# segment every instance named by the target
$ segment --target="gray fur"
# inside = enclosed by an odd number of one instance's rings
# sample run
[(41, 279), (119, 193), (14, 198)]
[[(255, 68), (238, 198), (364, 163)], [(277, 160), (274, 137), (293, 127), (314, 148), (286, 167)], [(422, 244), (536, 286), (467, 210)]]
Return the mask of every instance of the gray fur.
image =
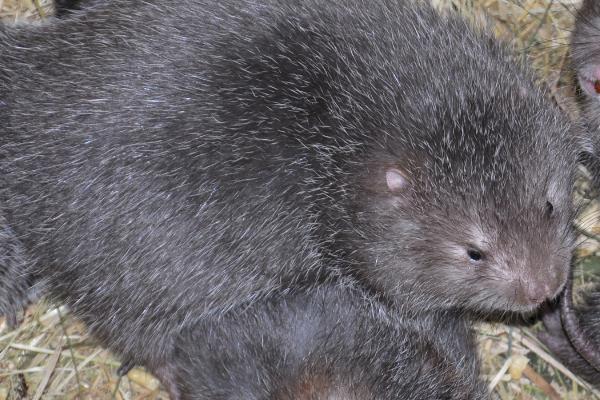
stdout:
[[(538, 91), (531, 78), (488, 33), (477, 33), (457, 16), (441, 17), (428, 7), (397, 0), (286, 1), (280, 0), (114, 1), (38, 27), (0, 27), (0, 208), (30, 261), (27, 280), (47, 283), (49, 295), (68, 304), (102, 342), (136, 363), (157, 363), (171, 354), (175, 334), (199, 321), (255, 301), (288, 287), (301, 287), (348, 275), (404, 310), (476, 312), (530, 311), (562, 289), (573, 244), (571, 191), (577, 150), (568, 120)], [(401, 170), (408, 183), (403, 191), (391, 192), (385, 180), (389, 169)], [(473, 248), (484, 255), (480, 261), (469, 259)]]
[[(575, 28), (571, 42), (572, 61), (583, 96), (582, 120), (588, 131), (588, 144), (584, 160), (591, 173), (596, 187), (600, 188), (600, 95), (594, 85), (596, 80), (600, 82), (600, 2), (593, 0), (584, 0), (576, 16)], [(591, 383), (600, 384), (600, 373), (586, 359), (595, 360), (593, 353), (599, 349), (600, 337), (600, 290), (596, 289), (587, 293), (583, 304), (574, 311), (564, 305), (570, 303), (570, 296), (561, 298), (563, 309), (562, 322), (559, 309), (552, 310), (544, 315), (545, 331), (540, 332), (539, 337), (561, 360), (565, 365)], [(565, 323), (565, 318), (577, 322), (573, 327)], [(583, 342), (570, 340), (570, 338), (584, 338)]]
[(575, 28), (571, 40), (571, 51), (573, 68), (576, 72), (578, 82), (582, 92), (583, 107), (582, 122), (586, 125), (588, 132), (584, 161), (591, 173), (595, 186), (600, 188), (600, 95), (594, 91), (594, 80), (600, 80), (600, 3), (594, 0), (585, 0), (576, 15)]
[(481, 400), (489, 398), (486, 387), (478, 377), (479, 363), (470, 326), (450, 313), (430, 313), (427, 317), (405, 318), (357, 290), (336, 285), (323, 287), (305, 292), (289, 292), (240, 310), (233, 311), (220, 318), (209, 318), (183, 332), (176, 343), (175, 351), (165, 366), (158, 366), (152, 369), (167, 385), (173, 399), (372, 400), (402, 399), (406, 400), (429, 399)]
[(13, 328), (17, 326), (19, 313), (30, 302), (33, 293), (32, 282), (28, 273), (29, 264), (25, 258), (23, 246), (14, 234), (0, 213), (0, 314), (7, 317), (8, 326)]

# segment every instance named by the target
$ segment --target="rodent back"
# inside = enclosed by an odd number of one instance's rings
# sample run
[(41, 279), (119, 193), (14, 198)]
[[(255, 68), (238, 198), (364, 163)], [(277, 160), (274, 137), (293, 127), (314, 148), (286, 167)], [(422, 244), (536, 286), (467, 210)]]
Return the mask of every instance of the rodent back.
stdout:
[[(284, 285), (319, 281), (328, 275), (351, 271), (368, 283), (408, 304), (431, 307), (530, 309), (559, 288), (566, 266), (561, 257), (570, 247), (568, 217), (573, 148), (567, 137), (568, 123), (542, 96), (528, 78), (488, 36), (474, 33), (457, 17), (442, 18), (429, 8), (391, 1), (330, 3), (317, 0), (300, 4), (276, 1), (255, 2), (117, 2), (44, 27), (2, 28), (0, 90), (9, 117), (0, 134), (2, 198), (9, 224), (37, 261), (38, 273), (50, 276), (52, 294), (72, 304), (100, 338), (122, 352), (148, 355), (128, 338), (147, 337), (155, 354), (166, 354), (171, 343), (166, 338), (188, 321), (254, 300)], [(102, 312), (116, 315), (126, 333), (95, 316)], [(550, 277), (539, 286), (528, 286), (537, 274)], [(536, 252), (533, 236), (549, 250)], [(140, 308), (157, 317), (149, 321)], [(33, 71), (24, 79), (21, 68)], [(519, 278), (528, 285), (514, 287)]]

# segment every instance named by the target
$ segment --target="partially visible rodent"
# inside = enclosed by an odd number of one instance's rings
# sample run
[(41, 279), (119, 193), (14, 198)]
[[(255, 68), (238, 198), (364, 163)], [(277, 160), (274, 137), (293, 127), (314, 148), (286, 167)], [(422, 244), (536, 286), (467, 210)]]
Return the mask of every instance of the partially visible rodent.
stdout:
[(600, 40), (598, 40), (598, 34), (600, 31), (600, 3), (594, 0), (584, 0), (582, 5), (576, 14), (575, 27), (571, 40), (571, 53), (573, 66), (576, 72), (579, 85), (587, 99), (586, 104), (586, 111), (591, 120), (596, 124), (600, 123)]
[[(545, 314), (543, 319), (546, 330), (537, 334), (540, 339), (560, 360), (564, 365), (590, 383), (600, 386), (600, 372), (593, 367), (580, 353), (578, 349), (572, 344), (563, 326), (559, 309), (555, 309)], [(600, 352), (600, 287), (586, 293), (583, 303), (577, 308), (576, 312), (579, 318), (581, 332)]]
[(583, 120), (589, 130), (590, 137), (588, 150), (585, 154), (585, 163), (591, 173), (595, 186), (600, 189), (600, 38), (600, 2), (593, 0), (584, 0), (582, 5), (576, 14), (575, 27), (571, 40), (571, 51), (573, 68), (576, 72), (578, 82), (583, 94)]
[(530, 311), (563, 289), (573, 243), (571, 194), (577, 149), (569, 122), (538, 90), (530, 77), (490, 35), (475, 32), (454, 14), (443, 18), (428, 6), (393, 0), (326, 0), (135, 1), (113, 0), (67, 19), (32, 27), (0, 26), (0, 206), (10, 227), (32, 261), (30, 280), (46, 281), (50, 296), (67, 303), (105, 345), (137, 363), (155, 363), (170, 355), (175, 334), (199, 320), (257, 300), (285, 287), (309, 286), (345, 275), (386, 296), (401, 309), (426, 312), (454, 309), (461, 315), (494, 311)]
[(322, 400), (453, 399), (460, 400), (489, 398), (486, 386), (478, 378), (478, 360), (472, 333), (467, 322), (455, 323), (456, 319), (441, 313), (407, 320), (357, 290), (336, 285), (323, 287), (305, 292), (290, 292), (216, 318), (210, 318), (184, 331), (176, 341), (174, 355), (153, 371), (166, 385), (173, 399), (224, 399)]
[[(592, 383), (600, 383), (600, 350), (598, 338), (600, 334), (600, 323), (596, 320), (600, 315), (600, 293), (593, 292), (588, 296), (586, 305), (579, 309), (574, 308), (571, 292), (571, 283), (560, 300), (560, 307), (545, 315), (544, 320), (547, 331), (540, 333), (540, 338), (570, 367)], [(600, 189), (600, 25), (600, 2), (593, 0), (585, 0), (576, 16), (575, 27), (571, 42), (572, 63), (577, 75), (577, 79), (583, 94), (583, 121), (588, 130), (589, 138), (584, 160), (591, 173), (596, 189)]]

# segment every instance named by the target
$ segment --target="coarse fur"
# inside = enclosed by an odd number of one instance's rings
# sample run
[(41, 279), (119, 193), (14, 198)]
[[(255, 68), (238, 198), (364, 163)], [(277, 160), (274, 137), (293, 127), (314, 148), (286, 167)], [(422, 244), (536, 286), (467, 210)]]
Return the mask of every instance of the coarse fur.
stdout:
[(30, 263), (26, 261), (23, 247), (6, 222), (0, 213), (0, 314), (7, 317), (8, 326), (13, 328), (17, 325), (20, 312), (30, 301), (34, 292), (33, 285), (29, 271)]
[(583, 95), (582, 109), (582, 121), (587, 127), (589, 136), (587, 146), (587, 150), (584, 154), (584, 161), (592, 175), (593, 182), (596, 188), (600, 188), (600, 95), (597, 91), (600, 87), (595, 84), (600, 81), (600, 3), (594, 0), (584, 0), (576, 15), (575, 26), (571, 41), (572, 66), (576, 73), (579, 86)]
[(348, 275), (404, 310), (475, 312), (530, 311), (563, 289), (573, 243), (571, 190), (578, 150), (569, 121), (538, 91), (531, 78), (489, 34), (474, 31), (457, 16), (440, 17), (431, 7), (398, 0), (319, 0), (137, 1), (115, 0), (40, 26), (0, 26), (0, 206), (8, 226), (30, 261), (25, 278), (47, 286), (50, 297), (67, 303), (105, 345), (137, 363), (156, 363), (171, 354), (175, 334), (200, 320), (255, 301), (283, 288), (306, 286)]
[(328, 285), (305, 292), (289, 292), (239, 310), (232, 311), (219, 318), (209, 318), (183, 332), (176, 341), (174, 354), (163, 365), (151, 368), (166, 384), (173, 399), (369, 400), (402, 399), (408, 400), (425, 399), (489, 399), (487, 389), (478, 376), (479, 365), (472, 333), (468, 324), (450, 313), (442, 313), (406, 319), (354, 288)]
[(577, 75), (578, 81), (586, 100), (585, 109), (586, 114), (590, 117), (590, 122), (597, 126), (600, 122), (600, 99), (594, 87), (595, 81), (600, 80), (600, 48), (599, 44), (600, 26), (600, 3), (593, 0), (584, 0), (576, 15), (575, 28), (571, 40), (571, 55), (573, 67)]
[[(569, 289), (561, 298), (560, 309), (551, 310), (544, 317), (545, 331), (539, 333), (540, 339), (569, 367), (591, 383), (600, 384), (599, 342), (600, 336), (600, 291), (596, 290), (587, 294), (584, 304), (577, 308), (573, 308)], [(582, 119), (588, 130), (589, 143), (584, 160), (591, 173), (596, 189), (600, 188), (600, 3), (593, 0), (585, 0), (576, 15), (575, 28), (571, 41), (572, 62), (583, 97)]]

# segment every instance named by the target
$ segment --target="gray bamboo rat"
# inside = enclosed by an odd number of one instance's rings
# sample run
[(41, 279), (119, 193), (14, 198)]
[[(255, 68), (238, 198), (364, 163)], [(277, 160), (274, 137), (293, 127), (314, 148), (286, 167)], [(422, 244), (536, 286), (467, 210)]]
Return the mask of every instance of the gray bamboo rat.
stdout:
[(486, 387), (478, 377), (479, 364), (470, 328), (464, 319), (461, 324), (446, 316), (432, 313), (425, 318), (406, 318), (355, 288), (335, 284), (321, 286), (305, 291), (290, 291), (253, 304), (246, 308), (232, 310), (223, 316), (206, 318), (182, 332), (175, 342), (174, 351), (164, 364), (152, 367), (152, 371), (161, 378), (173, 399), (206, 399), (343, 400), (428, 399), (484, 400), (489, 398)]
[[(598, 345), (600, 336), (600, 325), (598, 321), (600, 314), (599, 292), (595, 289), (589, 292), (583, 305), (576, 308), (573, 304), (571, 283), (560, 300), (560, 308), (553, 309), (544, 316), (545, 331), (540, 333), (540, 338), (568, 366), (592, 383), (600, 384), (600, 349)], [(598, 38), (600, 33), (600, 3), (593, 0), (585, 0), (576, 15), (575, 27), (571, 42), (572, 63), (583, 95), (582, 119), (588, 130), (590, 146), (584, 157), (596, 187), (600, 182), (600, 119), (600, 42)]]
[(135, 1), (115, 0), (40, 26), (0, 26), (0, 203), (3, 227), (0, 304), (9, 315), (28, 300), (32, 286), (69, 305), (105, 345), (135, 363), (156, 366), (172, 354), (176, 334), (202, 320), (257, 301), (282, 288), (311, 286), (349, 276), (402, 311), (453, 312), (458, 322), (464, 315), (494, 312), (528, 312), (563, 290), (574, 240), (570, 222), (574, 210), (570, 198), (578, 146), (571, 124), (534, 84), (530, 73), (487, 33), (475, 31), (456, 15), (441, 16), (427, 5), (399, 0), (319, 0)]
[(585, 155), (586, 164), (589, 168), (596, 186), (600, 186), (600, 53), (600, 49), (598, 37), (600, 30), (600, 4), (593, 0), (585, 0), (576, 15), (575, 27), (571, 41), (572, 64), (577, 76), (577, 81), (581, 89), (583, 102), (582, 119), (591, 134), (587, 151)]

